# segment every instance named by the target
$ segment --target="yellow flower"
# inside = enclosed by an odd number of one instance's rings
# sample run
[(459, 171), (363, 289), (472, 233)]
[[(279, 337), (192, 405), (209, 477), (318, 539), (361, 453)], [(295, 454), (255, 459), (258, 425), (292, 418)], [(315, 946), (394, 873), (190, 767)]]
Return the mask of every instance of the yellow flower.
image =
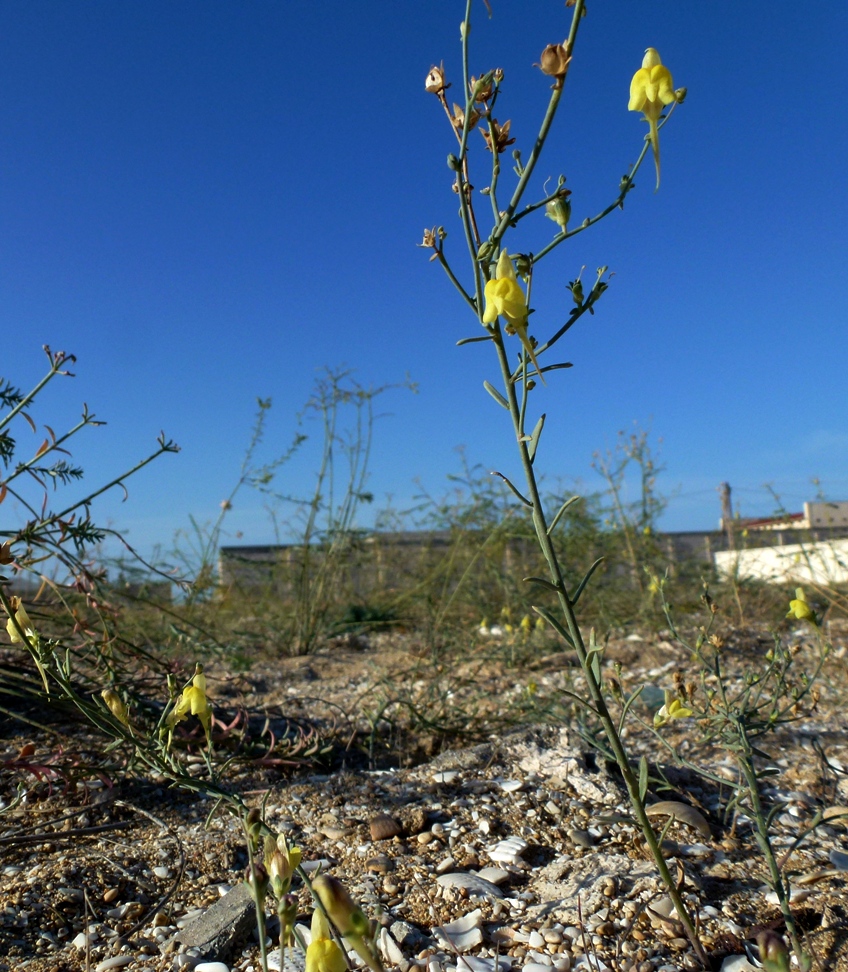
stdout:
[(312, 940), (306, 951), (306, 972), (346, 972), (347, 966), (345, 955), (336, 941), (332, 939), (327, 921), (322, 911), (316, 907), (313, 913), (311, 926)]
[(374, 947), (372, 926), (363, 911), (358, 907), (340, 881), (332, 876), (321, 874), (312, 881), (312, 889), (332, 922), (349, 943), (363, 962), (374, 972), (383, 972), (382, 962)]
[(790, 601), (789, 610), (786, 617), (793, 617), (799, 620), (808, 620), (816, 626), (817, 622), (815, 613), (809, 605), (802, 588), (797, 588), (795, 592), (796, 597)]
[(653, 722), (655, 728), (665, 725), (670, 720), (686, 718), (693, 715), (693, 710), (689, 708), (677, 697), (667, 701), (655, 715)]
[(269, 875), (272, 889), (276, 897), (280, 900), (288, 891), (291, 884), (292, 875), (301, 862), (302, 853), (299, 848), (288, 846), (285, 836), (281, 834), (275, 839), (270, 835), (265, 838), (265, 846), (264, 863)]
[(12, 596), (9, 600), (14, 615), (7, 620), (6, 630), (12, 643), (23, 643), (24, 639), (21, 636), (19, 629), (23, 630), (28, 642), (32, 642), (39, 637), (24, 607), (20, 597)]
[(657, 176), (656, 189), (660, 186), (660, 161), (657, 123), (664, 108), (677, 100), (674, 90), (670, 72), (662, 63), (657, 50), (649, 47), (645, 53), (641, 67), (634, 75), (631, 81), (628, 110), (642, 112), (649, 124), (650, 134)]
[(128, 728), (130, 727), (127, 708), (120, 696), (114, 689), (106, 688), (101, 691), (102, 698), (114, 717)]
[(189, 713), (198, 717), (208, 737), (211, 729), (211, 720), (212, 710), (206, 697), (206, 678), (198, 664), (196, 672), (191, 682), (183, 691), (172, 711), (168, 716), (167, 723), (169, 727), (173, 727), (187, 717)]
[(486, 304), (482, 322), (487, 325), (494, 324), (499, 316), (504, 316), (508, 333), (517, 333), (544, 385), (544, 379), (531, 341), (527, 332), (528, 310), (524, 293), (518, 282), (514, 267), (505, 248), (501, 252), (497, 263), (494, 277), (485, 283), (485, 298)]

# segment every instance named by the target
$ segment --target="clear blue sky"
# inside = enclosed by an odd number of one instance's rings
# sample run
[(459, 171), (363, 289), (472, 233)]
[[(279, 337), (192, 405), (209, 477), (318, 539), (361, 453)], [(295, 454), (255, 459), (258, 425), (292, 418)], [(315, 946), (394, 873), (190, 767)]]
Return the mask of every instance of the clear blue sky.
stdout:
[[(106, 498), (98, 513), (146, 552), (189, 521), (212, 519), (237, 478), (258, 395), (274, 399), (263, 456), (270, 458), (286, 446), (319, 367), (348, 365), (364, 385), (402, 380), (407, 371), (421, 390), (387, 394), (376, 436), (370, 488), (402, 505), (415, 493), (417, 476), (436, 494), (459, 467), (455, 447), (465, 444), (471, 461), (510, 471), (516, 463), (506, 416), (481, 388), (497, 374), (490, 347), (454, 345), (480, 328), (419, 243), (423, 228), (443, 223), (458, 271), (467, 272), (445, 156), (456, 147), (436, 99), (422, 88), (425, 75), (440, 60), (459, 91), (459, 2), (305, 2), (301, 0), (146, 0), (142, 2), (29, 0), (0, 6), (0, 373), (26, 387), (42, 373), (42, 343), (77, 354), (76, 379), (60, 383), (33, 416), (58, 430), (74, 421), (84, 400), (108, 425), (87, 435), (73, 450), (93, 488), (152, 449), (160, 429), (183, 446), (132, 481), (128, 502)], [(654, 195), (652, 166), (646, 166), (623, 211), (566, 244), (544, 263), (534, 285), (535, 331), (558, 327), (570, 307), (565, 282), (604, 263), (616, 274), (594, 317), (582, 319), (559, 348), (576, 366), (533, 395), (549, 420), (538, 465), (550, 475), (597, 485), (590, 458), (636, 420), (663, 438), (664, 490), (676, 493), (663, 524), (672, 529), (711, 527), (718, 517), (717, 483), (729, 479), (746, 516), (772, 510), (763, 482), (771, 482), (793, 509), (815, 494), (809, 477), (819, 476), (830, 499), (848, 499), (845, 164), (848, 5), (756, 1), (697, 3), (590, 0), (559, 116), (537, 179), (566, 174), (577, 222), (603, 208), (641, 147), (645, 125), (627, 106), (629, 82), (647, 45), (656, 47), (689, 98), (662, 133), (663, 186)], [(549, 82), (533, 65), (545, 44), (564, 38), (570, 18), (561, 0), (493, 1), (494, 18), (475, 0), (471, 62), (475, 75), (499, 65), (507, 74), (498, 109), (527, 155), (548, 96)], [(260, 496), (242, 493), (228, 523), (248, 543), (273, 539)], [(541, 216), (509, 240), (512, 249), (538, 250), (554, 227)], [(280, 482), (292, 491), (308, 487), (311, 463), (307, 453)], [(475, 185), (485, 185), (488, 158), (474, 132)]]

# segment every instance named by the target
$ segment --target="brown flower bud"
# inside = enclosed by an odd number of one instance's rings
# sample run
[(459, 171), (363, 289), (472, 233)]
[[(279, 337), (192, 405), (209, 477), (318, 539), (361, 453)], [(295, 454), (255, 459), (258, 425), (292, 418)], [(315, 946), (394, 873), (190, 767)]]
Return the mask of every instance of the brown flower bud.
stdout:
[(425, 90), (430, 93), (436, 94), (440, 94), (450, 86), (445, 80), (443, 62), (438, 66), (432, 66), (425, 80)]
[(540, 61), (538, 65), (544, 74), (558, 78), (564, 77), (567, 71), (571, 58), (565, 46), (561, 44), (550, 44), (543, 51), (540, 57)]
[(8, 540), (0, 544), (0, 565), (6, 565), (11, 563), (14, 559), (11, 550), (11, 540)]

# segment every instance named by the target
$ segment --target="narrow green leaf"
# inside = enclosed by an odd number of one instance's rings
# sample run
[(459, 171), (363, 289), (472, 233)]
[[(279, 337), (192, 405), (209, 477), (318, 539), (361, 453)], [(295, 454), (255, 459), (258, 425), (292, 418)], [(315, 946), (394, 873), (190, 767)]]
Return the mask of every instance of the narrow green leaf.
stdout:
[(538, 420), (530, 437), (527, 447), (530, 461), (533, 463), (546, 417), (544, 412)]
[(589, 666), (597, 684), (600, 685), (602, 680), (601, 673), (601, 664), (602, 652), (596, 649), (588, 655)]
[(538, 584), (556, 593), (560, 592), (559, 588), (548, 580), (544, 578), (536, 576), (523, 577), (523, 582), (530, 582)]
[(553, 615), (550, 611), (543, 607), (533, 605), (532, 609), (544, 619), (547, 623), (551, 625), (570, 647), (575, 647), (569, 634), (560, 622)]
[(498, 471), (492, 471), (492, 475), (498, 476), (508, 487), (515, 496), (525, 505), (531, 509), (533, 505), (531, 501), (521, 494), (508, 478)]
[(569, 507), (580, 499), (580, 495), (575, 495), (563, 503), (563, 504), (555, 515), (547, 530), (548, 535), (550, 535), (555, 527), (559, 520)]
[(643, 755), (640, 760), (639, 767), (639, 781), (638, 779), (639, 797), (643, 804), (644, 802), (648, 787), (648, 764), (645, 756)]
[(490, 335), (483, 335), (481, 336), (477, 336), (461, 339), (456, 342), (456, 346), (461, 346), (467, 344), (493, 340)]
[(500, 406), (508, 410), (509, 408), (509, 404), (502, 394), (487, 381), (483, 381), (483, 385), (486, 390)]
[(597, 568), (603, 561), (605, 557), (600, 557), (593, 563), (580, 583), (573, 596), (572, 597), (572, 604), (575, 605), (579, 599), (592, 575)]

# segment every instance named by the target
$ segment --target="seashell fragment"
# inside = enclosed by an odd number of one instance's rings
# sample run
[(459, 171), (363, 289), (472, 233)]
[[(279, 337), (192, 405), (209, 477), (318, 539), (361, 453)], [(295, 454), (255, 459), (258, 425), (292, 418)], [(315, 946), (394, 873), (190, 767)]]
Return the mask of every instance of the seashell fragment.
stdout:
[(848, 826), (848, 807), (844, 806), (832, 806), (824, 809), (822, 815), (822, 820), (832, 825), (837, 825)]
[(390, 815), (383, 813), (378, 813), (369, 819), (369, 826), (371, 837), (373, 841), (389, 839), (399, 835), (404, 831), (401, 823)]
[(706, 839), (710, 839), (712, 835), (708, 821), (699, 811), (689, 805), (675, 801), (663, 801), (646, 807), (645, 809), (648, 816), (663, 815), (668, 815), (694, 828)]
[(526, 841), (518, 837), (510, 837), (501, 841), (488, 851), (488, 855), (492, 861), (499, 863), (516, 864), (522, 863), (521, 855), (526, 849), (528, 845)]
[(460, 953), (465, 952), (482, 943), (482, 912), (479, 908), (451, 922), (440, 926), (435, 926), (433, 930), (436, 938), (443, 947), (450, 948)]
[(511, 779), (507, 780), (503, 780), (499, 782), (499, 787), (505, 792), (509, 793), (521, 790), (524, 786), (524, 782), (516, 779)]
[[(809, 898), (812, 892), (802, 888), (794, 887), (790, 889), (789, 898), (789, 903), (800, 903)], [(765, 894), (765, 900), (769, 903), (775, 905), (779, 905), (779, 900), (776, 892), (771, 891)]]
[(443, 887), (454, 887), (466, 890), (470, 897), (489, 897), (497, 899), (502, 899), (506, 896), (494, 883), (479, 875), (466, 872), (450, 872), (438, 876), (436, 880)]
[(450, 783), (454, 781), (459, 777), (459, 770), (443, 770), (445, 771), (440, 771), (433, 774), (433, 781), (439, 783)]
[(508, 956), (495, 956), (497, 957), (463, 956), (458, 958), (456, 968), (458, 972), (507, 972), (511, 967), (511, 960)]

